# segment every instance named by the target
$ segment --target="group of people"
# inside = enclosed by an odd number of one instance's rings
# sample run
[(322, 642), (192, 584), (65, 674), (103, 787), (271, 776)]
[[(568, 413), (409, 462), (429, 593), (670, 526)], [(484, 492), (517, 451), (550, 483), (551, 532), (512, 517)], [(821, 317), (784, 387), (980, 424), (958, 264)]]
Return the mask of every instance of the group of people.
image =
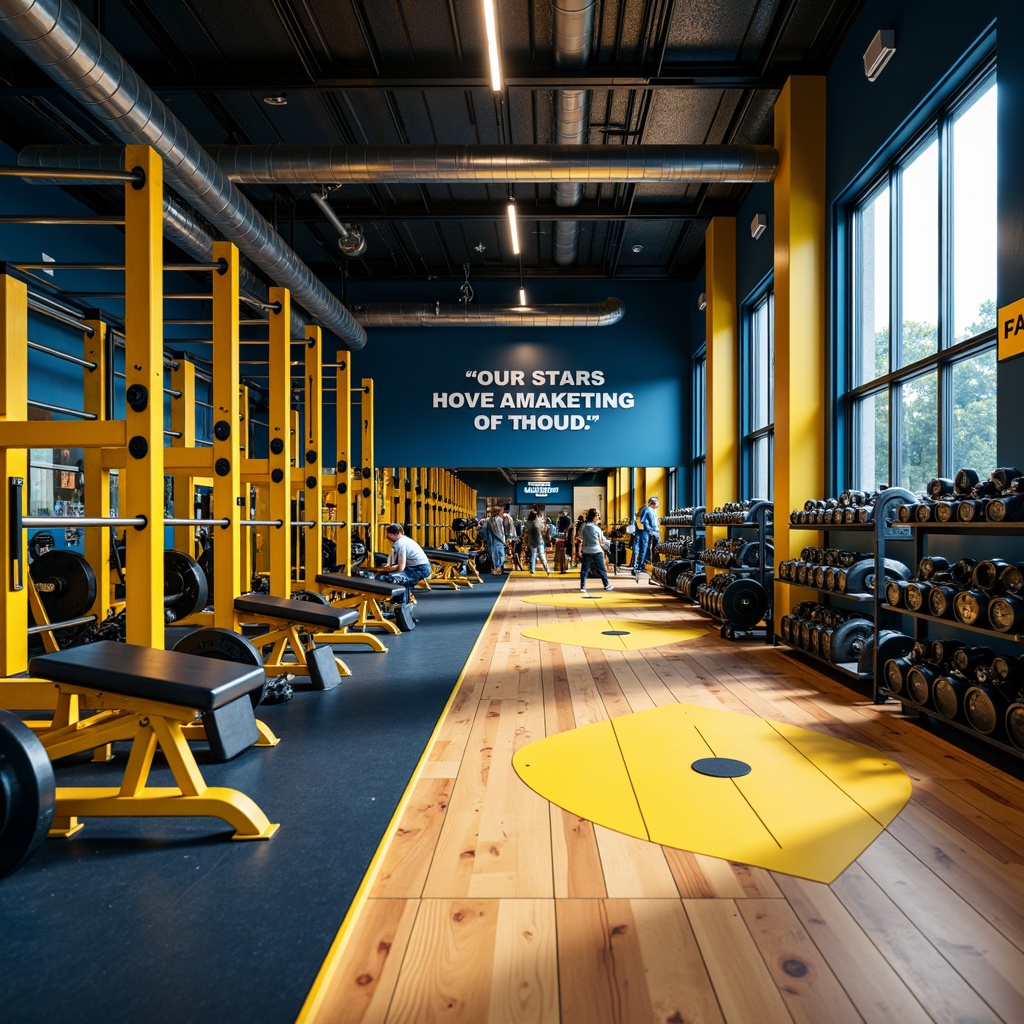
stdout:
[[(551, 524), (538, 505), (532, 508), (523, 524), (521, 536), (507, 506), (491, 508), (482, 526), (482, 534), (492, 563), (491, 574), (501, 575), (510, 552), (516, 570), (524, 570), (521, 555), (528, 555), (530, 574), (536, 574), (538, 562), (549, 577), (552, 573), (547, 557), (547, 549), (552, 540)], [(580, 568), (580, 590), (585, 593), (587, 580), (592, 573), (601, 580), (606, 591), (614, 590), (608, 579), (605, 556), (610, 550), (610, 543), (601, 526), (601, 513), (595, 508), (590, 508), (574, 522), (564, 508), (555, 525), (555, 565), (557, 573), (567, 573), (570, 564), (578, 564)], [(635, 515), (632, 549), (631, 574), (637, 578), (643, 571), (648, 554), (652, 554), (660, 533), (658, 514), (659, 499), (653, 495)]]

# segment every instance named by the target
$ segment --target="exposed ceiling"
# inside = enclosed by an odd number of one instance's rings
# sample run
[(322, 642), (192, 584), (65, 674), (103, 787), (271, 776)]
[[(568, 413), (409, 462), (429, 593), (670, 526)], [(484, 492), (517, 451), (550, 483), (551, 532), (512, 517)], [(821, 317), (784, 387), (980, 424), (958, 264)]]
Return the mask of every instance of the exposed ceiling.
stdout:
[[(203, 146), (546, 146), (556, 142), (604, 147), (771, 144), (773, 102), (789, 74), (823, 73), (865, 0), (496, 0), (505, 90), (493, 94), (489, 86), (481, 0), (80, 0), (78, 7)], [(466, 263), (474, 279), (519, 276), (506, 221), (507, 181), (418, 182), (371, 180), (330, 190), (326, 198), (341, 224), (364, 229), (367, 245), (363, 256), (343, 256), (336, 231), (307, 183), (240, 184), (241, 189), (322, 281), (428, 279), (463, 280)], [(614, 280), (691, 278), (702, 264), (704, 231), (711, 215), (735, 213), (750, 187), (745, 183), (649, 182), (586, 184), (575, 197), (570, 186), (520, 181), (513, 185), (523, 244), (522, 271), (526, 281), (537, 274)], [(119, 141), (7, 39), (0, 35), (0, 139), (17, 151), (30, 144), (108, 145)], [(557, 108), (560, 120), (582, 110), (583, 129), (574, 138), (554, 137)], [(78, 185), (72, 191), (102, 213), (110, 191)], [(577, 28), (590, 13), (592, 20), (556, 53), (554, 29)], [(0, 0), (0, 16), (10, 17), (24, 0)], [(575, 249), (555, 252), (556, 235)]]

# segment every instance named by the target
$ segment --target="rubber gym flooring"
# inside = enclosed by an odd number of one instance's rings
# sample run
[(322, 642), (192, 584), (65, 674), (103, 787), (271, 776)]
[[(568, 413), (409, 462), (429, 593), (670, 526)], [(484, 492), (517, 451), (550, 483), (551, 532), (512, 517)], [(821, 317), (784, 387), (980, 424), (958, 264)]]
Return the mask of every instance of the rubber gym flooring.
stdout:
[[(504, 578), (487, 576), (473, 590), (420, 592), (415, 631), (383, 638), (390, 650), (384, 655), (363, 647), (338, 647), (338, 655), (353, 671), (336, 689), (324, 692), (298, 689), (290, 703), (260, 708), (259, 716), (282, 740), (276, 748), (252, 748), (227, 764), (209, 765), (200, 748), (196, 756), (208, 784), (233, 787), (250, 795), (281, 829), (268, 841), (230, 842), (231, 828), (215, 818), (85, 819), (85, 827), (69, 840), (49, 840), (18, 872), (0, 881), (0, 1021), (11, 1024), (59, 1020), (209, 1024), (242, 1021), (274, 1024), (294, 1021), (411, 775), (489, 615)], [(77, 764), (58, 768), (57, 784), (112, 785), (123, 769), (123, 751), (114, 765)]]

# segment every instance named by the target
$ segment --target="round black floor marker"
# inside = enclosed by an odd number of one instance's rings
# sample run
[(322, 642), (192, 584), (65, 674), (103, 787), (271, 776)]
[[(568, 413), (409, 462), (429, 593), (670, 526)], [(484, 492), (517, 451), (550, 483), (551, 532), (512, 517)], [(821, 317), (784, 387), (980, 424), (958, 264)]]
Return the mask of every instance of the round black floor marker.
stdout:
[(710, 776), (726, 778), (740, 777), (749, 774), (752, 770), (750, 765), (743, 761), (727, 758), (710, 757), (696, 760), (690, 765), (695, 771)]
[(614, 636), (623, 635), (629, 635), (631, 631), (619, 630), (608, 630), (606, 631), (602, 631), (602, 635), (610, 635)]

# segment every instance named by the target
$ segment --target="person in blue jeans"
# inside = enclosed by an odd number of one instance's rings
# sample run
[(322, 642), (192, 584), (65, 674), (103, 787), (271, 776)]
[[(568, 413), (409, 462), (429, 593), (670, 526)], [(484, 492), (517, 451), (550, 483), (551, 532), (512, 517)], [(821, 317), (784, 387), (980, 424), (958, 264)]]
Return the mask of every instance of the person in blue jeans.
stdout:
[(432, 573), (431, 562), (419, 544), (404, 534), (403, 526), (397, 524), (389, 524), (386, 529), (386, 534), (392, 545), (390, 556), (387, 564), (380, 567), (366, 567), (372, 572), (378, 575), (383, 581), (405, 586), (406, 590), (396, 602), (403, 604), (408, 603), (411, 590), (419, 580), (428, 578)]
[(653, 548), (660, 538), (660, 530), (657, 512), (659, 505), (659, 500), (657, 496), (648, 497), (647, 503), (637, 516), (638, 522), (633, 538), (631, 574), (636, 577), (643, 572), (647, 555), (649, 548), (653, 553)]
[(603, 553), (609, 550), (609, 543), (600, 526), (601, 515), (596, 509), (592, 508), (587, 511), (584, 523), (580, 530), (581, 548), (581, 594), (586, 595), (586, 581), (591, 571), (595, 572), (603, 582), (605, 591), (612, 591), (613, 587), (609, 584)]

